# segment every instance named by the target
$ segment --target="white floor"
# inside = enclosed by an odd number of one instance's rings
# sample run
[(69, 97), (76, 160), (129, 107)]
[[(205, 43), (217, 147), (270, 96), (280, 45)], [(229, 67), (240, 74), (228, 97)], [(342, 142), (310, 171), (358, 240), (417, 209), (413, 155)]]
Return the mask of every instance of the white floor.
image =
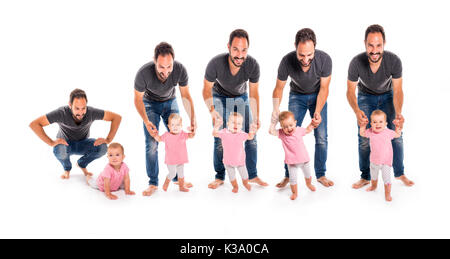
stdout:
[[(25, 6), (20, 2), (0, 3), (0, 24), (4, 25), (4, 40), (0, 41), (1, 58), (0, 62), (2, 98), (0, 165), (1, 170), (0, 207), (0, 238), (326, 238), (450, 238), (450, 179), (448, 167), (447, 106), (450, 91), (444, 77), (448, 72), (448, 62), (445, 10), (440, 1), (412, 2), (405, 6), (402, 2), (381, 1), (378, 6), (358, 1), (350, 2), (343, 7), (340, 2), (328, 1), (306, 3), (297, 1), (260, 2), (256, 11), (250, 2), (219, 1), (206, 3), (188, 1), (152, 2), (129, 1), (125, 4), (107, 1), (64, 3), (57, 1), (29, 1)], [(300, 197), (295, 201), (290, 201), (290, 189), (279, 190), (274, 186), (283, 176), (281, 142), (267, 133), (272, 105), (271, 97), (279, 62), (284, 55), (293, 49), (294, 34), (302, 27), (310, 27), (315, 30), (318, 40), (317, 48), (328, 52), (333, 60), (333, 73), (328, 101), (328, 115), (329, 149), (326, 175), (336, 183), (333, 188), (325, 188), (315, 182), (318, 191), (309, 192), (301, 180), (299, 185)], [(345, 98), (348, 65), (352, 57), (364, 50), (363, 38), (366, 27), (374, 23), (383, 24), (387, 35), (387, 48), (402, 58), (405, 96), (403, 114), (406, 119), (404, 133), (406, 174), (417, 184), (407, 188), (396, 180), (392, 188), (393, 202), (385, 202), (382, 185), (373, 193), (351, 189), (351, 184), (359, 179), (355, 117)], [(201, 92), (205, 65), (215, 55), (225, 52), (229, 33), (238, 27), (249, 31), (251, 40), (249, 54), (257, 59), (261, 67), (260, 90), (262, 127), (258, 134), (258, 175), (271, 185), (265, 188), (254, 186), (250, 193), (241, 187), (239, 194), (233, 194), (229, 182), (215, 191), (206, 187), (213, 179), (211, 122), (203, 101)], [(166, 193), (160, 189), (152, 198), (140, 195), (147, 186), (148, 179), (145, 170), (143, 125), (133, 105), (133, 83), (136, 72), (145, 63), (151, 60), (154, 46), (164, 39), (174, 45), (177, 59), (186, 66), (199, 124), (197, 136), (188, 143), (190, 163), (186, 166), (185, 177), (195, 185), (189, 193), (180, 193), (172, 184)], [(38, 139), (27, 126), (32, 120), (67, 103), (70, 91), (78, 87), (87, 91), (90, 105), (120, 113), (123, 119), (115, 140), (125, 145), (126, 162), (131, 170), (132, 189), (138, 194), (133, 197), (120, 193), (117, 201), (107, 200), (103, 194), (86, 186), (80, 170), (74, 168), (70, 180), (60, 180), (62, 170), (51, 149)], [(109, 129), (109, 123), (95, 122), (91, 129), (91, 137), (105, 137)], [(105, 156), (87, 167), (97, 175), (105, 166), (107, 160)], [(168, 172), (163, 162), (164, 149), (160, 146), (160, 183)], [(305, 137), (307, 149), (313, 158), (314, 142), (312, 135)], [(57, 124), (45, 128), (49, 136), (56, 137)], [(287, 108), (287, 86), (283, 96), (282, 110)], [(187, 119), (179, 101), (185, 124)], [(318, 17), (317, 6), (322, 8)]]

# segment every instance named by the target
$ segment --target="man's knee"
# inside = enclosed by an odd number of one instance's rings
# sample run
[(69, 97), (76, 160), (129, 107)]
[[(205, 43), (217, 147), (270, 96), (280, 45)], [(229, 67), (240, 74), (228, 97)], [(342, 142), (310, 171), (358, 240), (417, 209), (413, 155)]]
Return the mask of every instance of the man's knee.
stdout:
[(107, 144), (102, 144), (96, 147), (97, 148), (97, 152), (99, 156), (102, 156), (106, 154), (107, 152)]
[(56, 145), (53, 149), (53, 152), (55, 156), (59, 159), (64, 160), (69, 158), (69, 156), (68, 147), (62, 144), (58, 144), (60, 145)]

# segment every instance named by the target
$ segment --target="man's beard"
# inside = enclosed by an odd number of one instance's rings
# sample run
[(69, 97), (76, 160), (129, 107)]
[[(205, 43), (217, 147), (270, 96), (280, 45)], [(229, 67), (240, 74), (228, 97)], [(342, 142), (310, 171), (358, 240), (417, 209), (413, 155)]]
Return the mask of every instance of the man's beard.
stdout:
[[(372, 63), (376, 63), (380, 61), (380, 60), (383, 56), (383, 52), (379, 52), (375, 53), (371, 52), (368, 55), (367, 54), (368, 58)], [(378, 59), (374, 60), (370, 57), (373, 55), (377, 55), (379, 56)]]
[(311, 64), (313, 59), (309, 59), (307, 64), (305, 65), (301, 60), (300, 62), (301, 66), (305, 67), (309, 67)]
[[(245, 60), (244, 56), (243, 58), (231, 57), (231, 53), (230, 55), (230, 58), (231, 62), (235, 65), (233, 66), (240, 67), (244, 64)], [(242, 63), (239, 65), (238, 66), (235, 62), (235, 60), (242, 60)]]

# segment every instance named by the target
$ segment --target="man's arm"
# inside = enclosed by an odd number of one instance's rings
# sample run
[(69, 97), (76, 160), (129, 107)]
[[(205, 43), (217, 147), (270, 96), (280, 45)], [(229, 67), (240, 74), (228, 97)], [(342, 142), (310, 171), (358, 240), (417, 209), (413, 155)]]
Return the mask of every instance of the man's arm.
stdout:
[(320, 89), (317, 98), (316, 104), (316, 108), (314, 113), (314, 117), (312, 122), (314, 127), (318, 127), (322, 120), (321, 115), (320, 115), (323, 108), (327, 100), (329, 93), (329, 86), (331, 79), (331, 75), (327, 77), (322, 77), (320, 81)]
[(203, 96), (204, 101), (211, 116), (213, 121), (213, 125), (215, 125), (215, 121), (216, 119), (222, 117), (217, 113), (219, 112), (215, 111), (212, 93), (212, 89), (214, 84), (214, 82), (211, 82), (205, 79), (204, 78)]
[(134, 100), (135, 106), (137, 111), (143, 120), (149, 134), (153, 136), (156, 132), (157, 130), (154, 124), (150, 121), (149, 120), (147, 114), (145, 110), (145, 106), (143, 102), (144, 92), (140, 92), (136, 90), (133, 91), (135, 91)]
[(99, 138), (94, 142), (94, 146), (97, 146), (103, 144), (107, 144), (111, 143), (115, 136), (117, 132), (119, 126), (121, 122), (121, 116), (115, 113), (109, 111), (105, 111), (104, 114), (103, 120), (106, 121), (110, 121), (111, 123), (110, 130), (106, 139), (104, 138)]
[(357, 84), (357, 80), (356, 82), (348, 80), (347, 81), (347, 99), (357, 118), (358, 123), (361, 127), (362, 124), (367, 122), (368, 124), (368, 119), (364, 112), (360, 110), (357, 102), (357, 98), (355, 93)]
[(60, 139), (52, 140), (45, 132), (43, 128), (44, 127), (50, 125), (46, 115), (43, 115), (33, 121), (29, 124), (29, 126), (35, 133), (40, 139), (50, 146), (54, 147), (55, 146), (59, 144), (62, 144), (68, 146), (68, 144), (64, 139)]
[(283, 93), (283, 91), (287, 81), (282, 81), (278, 79), (277, 79), (275, 88), (274, 88), (272, 96), (273, 100), (273, 109), (271, 121), (271, 124), (276, 124), (276, 123), (278, 120), (279, 112), (280, 114), (279, 107), (280, 107)]
[(196, 121), (194, 106), (193, 101), (190, 94), (188, 86), (182, 86), (184, 87), (179, 87), (182, 100), (184, 108), (190, 119), (191, 124), (190, 125), (190, 130), (189, 137), (193, 137), (195, 134), (197, 126)]
[(259, 129), (261, 125), (260, 126), (259, 113), (260, 109), (259, 104), (259, 84), (258, 82), (256, 83), (249, 82), (250, 105), (250, 108), (252, 113), (253, 119), (253, 123), (256, 124), (257, 128), (258, 129)]
[(395, 119), (393, 123), (395, 124), (397, 128), (400, 128), (400, 131), (403, 128), (404, 118), (402, 115), (403, 97), (402, 82), (402, 78), (397, 78), (399, 79), (392, 79), (393, 89), (393, 102), (396, 115)]

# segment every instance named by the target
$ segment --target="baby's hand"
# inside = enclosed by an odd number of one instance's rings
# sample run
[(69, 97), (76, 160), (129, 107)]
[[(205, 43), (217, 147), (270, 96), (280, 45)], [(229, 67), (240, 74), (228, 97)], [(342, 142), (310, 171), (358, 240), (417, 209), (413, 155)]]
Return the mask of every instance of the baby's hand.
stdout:
[(125, 191), (125, 194), (128, 195), (135, 195), (135, 192), (134, 192), (130, 190), (129, 191)]
[(107, 196), (107, 198), (111, 200), (116, 200), (119, 198), (115, 195), (110, 193), (105, 195)]

